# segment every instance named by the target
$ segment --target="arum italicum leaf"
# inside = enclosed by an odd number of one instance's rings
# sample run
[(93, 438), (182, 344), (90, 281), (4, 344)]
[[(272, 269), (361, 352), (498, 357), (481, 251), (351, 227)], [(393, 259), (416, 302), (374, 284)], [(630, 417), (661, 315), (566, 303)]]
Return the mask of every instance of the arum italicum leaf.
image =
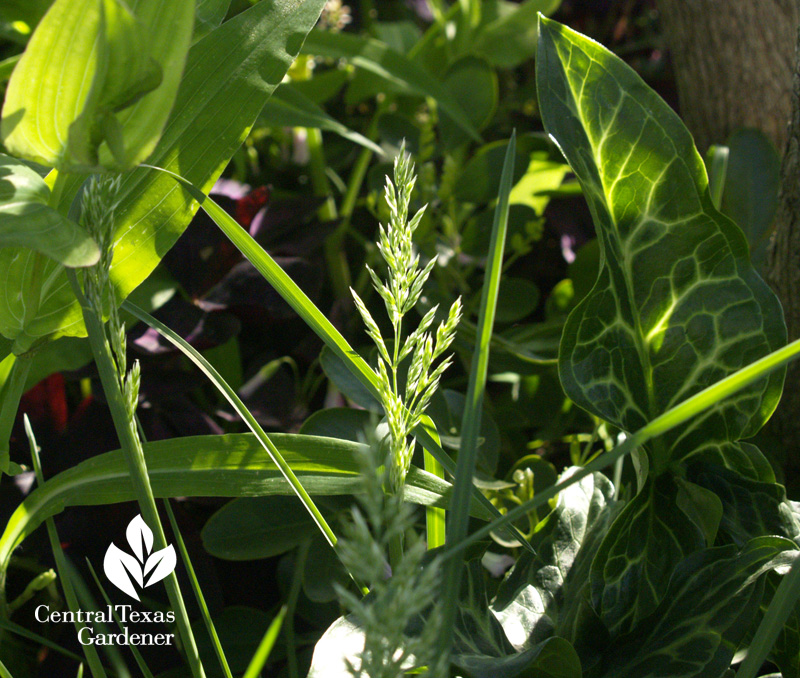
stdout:
[[(563, 152), (580, 181), (594, 219), (601, 251), (600, 273), (593, 289), (567, 319), (560, 349), (559, 372), (566, 393), (576, 404), (623, 429), (633, 432), (687, 398), (783, 345), (787, 337), (780, 304), (750, 264), (748, 245), (741, 231), (712, 205), (705, 168), (689, 133), (676, 114), (622, 61), (600, 45), (563, 26), (541, 17), (537, 69), (539, 100), (544, 125)], [(778, 370), (698, 417), (648, 444), (656, 474), (670, 462), (756, 433), (774, 409), (782, 388), (784, 370)]]
[(94, 264), (99, 259), (99, 249), (83, 228), (65, 217), (48, 205), (50, 189), (38, 173), (13, 158), (0, 153), (0, 247), (18, 246), (36, 250), (67, 266), (86, 266)]
[[(191, 47), (173, 110), (156, 149), (149, 159), (152, 163), (181, 173), (207, 193), (244, 139), (269, 96), (282, 79), (301, 46), (303, 36), (314, 26), (325, 0), (263, 0), (217, 28)], [(121, 185), (114, 259), (110, 273), (119, 299), (123, 299), (147, 277), (186, 227), (198, 206), (171, 179), (149, 170), (138, 169), (126, 174)], [(14, 330), (3, 334), (14, 340), (14, 353), (22, 353), (47, 336), (85, 336), (82, 315), (62, 269), (29, 250), (0, 247), (0, 270), (9, 272), (4, 283), (12, 298), (23, 290), (34, 302), (24, 318), (0, 294), (0, 321)], [(78, 175), (64, 191), (60, 207), (67, 210), (83, 179)], [(29, 278), (32, 270), (37, 270), (37, 281)], [(165, 12), (171, 3), (159, 3)]]
[(56, 0), (37, 27), (9, 82), (0, 130), (6, 147), (14, 154), (62, 170), (130, 169), (148, 157), (156, 147), (173, 106), (190, 44), (194, 17), (194, 1), (134, 0), (127, 5), (117, 0)]

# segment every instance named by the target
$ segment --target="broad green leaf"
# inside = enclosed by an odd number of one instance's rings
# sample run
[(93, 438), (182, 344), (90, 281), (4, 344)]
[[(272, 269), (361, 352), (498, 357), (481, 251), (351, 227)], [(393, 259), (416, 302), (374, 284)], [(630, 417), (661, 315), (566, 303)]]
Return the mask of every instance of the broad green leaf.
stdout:
[[(557, 142), (579, 179), (593, 216), (601, 249), (601, 267), (594, 289), (568, 317), (561, 345), (559, 367), (566, 394), (581, 407), (625, 430), (635, 431), (685, 399), (784, 344), (786, 333), (779, 302), (750, 264), (747, 243), (738, 227), (712, 207), (704, 166), (691, 137), (675, 113), (625, 63), (598, 44), (554, 22), (541, 18), (537, 73), (540, 108), (546, 129)], [(650, 445), (654, 473), (660, 473), (671, 459), (681, 459), (700, 445), (749, 437), (759, 430), (777, 404), (785, 371), (778, 370)]]
[(348, 408), (328, 408), (316, 411), (305, 420), (299, 431), (302, 434), (328, 437), (362, 443), (365, 438), (365, 432), (369, 428), (374, 428), (379, 420), (378, 416), (374, 413), (360, 409)]
[[(443, 78), (444, 85), (468, 116), (469, 121), (478, 131), (491, 121), (498, 104), (498, 86), (497, 75), (485, 60), (469, 54), (449, 66)], [(469, 137), (448, 115), (442, 114), (440, 118), (442, 141), (446, 148), (454, 148), (469, 141)]]
[(354, 65), (376, 74), (397, 91), (418, 96), (429, 97), (445, 112), (474, 140), (481, 141), (480, 136), (462, 108), (440, 81), (430, 74), (427, 70), (391, 49), (385, 44), (377, 40), (344, 33), (336, 33), (317, 30), (310, 32), (302, 50), (305, 54), (336, 59), (346, 58)]
[(325, 131), (331, 131), (382, 156), (385, 154), (380, 146), (358, 133), (340, 123), (325, 113), (318, 105), (290, 83), (283, 83), (275, 92), (263, 108), (258, 120), (261, 125), (272, 127), (302, 127), (315, 128)]
[(675, 568), (691, 554), (706, 547), (703, 533), (687, 515), (676, 507), (678, 489), (675, 479), (668, 473), (655, 478), (650, 474), (642, 491), (625, 506), (612, 525), (599, 548), (591, 568), (592, 596), (594, 607), (613, 637), (630, 630), (640, 620), (653, 612), (665, 595), (670, 577)]
[[(97, 262), (100, 254), (98, 247), (83, 227), (63, 216), (48, 204), (51, 196), (50, 189), (40, 175), (14, 158), (0, 153), (0, 248), (19, 247), (37, 251), (67, 266), (88, 266)], [(18, 307), (20, 321), (36, 309), (26, 309), (21, 299), (16, 302), (7, 299), (7, 304)], [(7, 335), (14, 330), (5, 327), (4, 318), (0, 318), (0, 331)]]
[(318, 528), (311, 517), (296, 497), (267, 496), (240, 498), (228, 503), (211, 516), (203, 528), (201, 534), (205, 550), (213, 556), (226, 560), (250, 560), (269, 557), (283, 553), (297, 546), (314, 535)]
[(787, 499), (784, 487), (773, 482), (761, 482), (745, 477), (738, 473), (707, 462), (701, 462), (694, 464), (690, 464), (687, 471), (687, 479), (719, 497), (722, 507), (720, 530), (725, 536), (726, 540), (741, 546), (752, 538), (769, 535), (778, 535), (796, 541), (800, 540), (800, 520), (792, 505)]
[[(248, 497), (275, 495), (293, 495), (294, 491), (255, 436), (251, 434), (187, 437), (148, 443), (143, 446), (151, 484), (155, 497), (196, 496)], [(5, 570), (12, 550), (44, 520), (70, 506), (83, 506), (132, 501), (135, 497), (125, 458), (120, 450), (93, 457), (50, 479), (26, 498), (11, 517), (0, 540), (0, 571)], [(352, 494), (360, 489), (359, 465), (353, 455), (360, 444), (328, 438), (285, 434), (270, 434), (271, 439), (307, 490), (312, 494), (327, 495)], [(406, 482), (405, 499), (422, 504), (446, 506), (451, 484), (412, 466)], [(485, 519), (488, 511), (474, 502), (472, 511)]]
[(129, 169), (149, 156), (157, 144), (172, 109), (189, 46), (194, 15), (194, 2), (183, 0), (164, 4), (156, 0), (135, 0), (128, 6), (116, 0), (56, 0), (39, 24), (10, 80), (3, 110), (2, 133), (5, 145), (13, 153), (48, 166), (72, 170), (109, 168)]
[(695, 676), (705, 678), (720, 678), (728, 668), (738, 645), (752, 623), (762, 598), (764, 587), (763, 575), (778, 566), (785, 566), (796, 554), (790, 541), (775, 537), (762, 537), (748, 542), (741, 551), (732, 545), (700, 551), (687, 559), (677, 568), (662, 602), (652, 615), (641, 621), (632, 632), (615, 640), (606, 649), (601, 678), (673, 678), (677, 676)]
[(714, 492), (682, 478), (676, 478), (678, 489), (676, 500), (677, 507), (689, 518), (702, 533), (707, 547), (711, 547), (715, 544), (723, 512), (723, 506), (721, 500)]
[(562, 0), (526, 0), (518, 5), (512, 3), (502, 2), (506, 10), (480, 31), (472, 49), (488, 58), (495, 66), (502, 68), (514, 68), (535, 55), (538, 35), (536, 18), (539, 12), (550, 16), (559, 6)]
[(559, 494), (557, 504), (548, 518), (545, 526), (534, 537), (535, 555), (524, 553), (501, 585), (492, 604), (492, 610), (501, 623), (509, 639), (516, 648), (531, 647), (553, 633), (577, 645), (591, 646), (593, 641), (601, 643), (604, 635), (592, 627), (586, 632), (589, 595), (589, 572), (593, 558), (617, 511), (613, 499), (614, 489), (610, 481), (602, 474), (596, 473), (571, 486)]
[[(169, 123), (149, 162), (183, 173), (204, 191), (209, 191), (236, 150), (240, 146), (268, 97), (280, 82), (301, 45), (304, 34), (314, 25), (325, 0), (304, 0), (299, 6), (290, 0), (265, 0), (230, 20), (192, 46)], [(150, 274), (188, 224), (198, 206), (168, 177), (148, 169), (138, 169), (125, 175), (121, 189), (112, 277), (119, 300), (124, 298)], [(85, 335), (82, 316), (63, 272), (54, 264), (36, 262), (34, 253), (6, 248), (0, 251), (0, 269), (9, 270), (12, 258), (20, 252), (20, 262), (7, 283), (7, 289), (33, 295), (39, 312), (12, 336), (17, 354), (28, 349), (33, 343), (49, 335)], [(38, 287), (25, 277), (36, 266), (42, 266), (41, 282)], [(81, 182), (66, 191), (62, 207), (67, 209)], [(0, 294), (0, 317), (10, 315)]]

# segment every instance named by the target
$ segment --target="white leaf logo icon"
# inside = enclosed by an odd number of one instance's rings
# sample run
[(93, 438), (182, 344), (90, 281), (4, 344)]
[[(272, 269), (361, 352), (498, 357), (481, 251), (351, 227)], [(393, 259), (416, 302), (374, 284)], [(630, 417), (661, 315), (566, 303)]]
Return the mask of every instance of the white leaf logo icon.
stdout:
[(139, 514), (129, 524), (126, 530), (127, 541), (135, 556), (121, 550), (113, 542), (107, 549), (104, 560), (104, 570), (109, 580), (119, 589), (136, 600), (140, 600), (135, 584), (142, 588), (153, 585), (168, 576), (176, 568), (176, 554), (172, 545), (153, 553), (153, 533)]

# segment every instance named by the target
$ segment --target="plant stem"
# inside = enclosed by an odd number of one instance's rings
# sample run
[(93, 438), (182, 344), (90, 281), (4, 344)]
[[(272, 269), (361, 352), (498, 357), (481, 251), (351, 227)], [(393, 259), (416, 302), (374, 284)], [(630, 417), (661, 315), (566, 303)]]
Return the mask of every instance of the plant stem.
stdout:
[[(134, 422), (130, 420), (110, 347), (102, 320), (84, 294), (74, 269), (66, 268), (67, 276), (73, 291), (80, 304), (89, 340), (116, 431), (128, 465), (131, 481), (143, 518), (153, 531), (155, 549), (160, 550), (166, 548), (167, 544), (150, 483), (141, 442), (136, 431)], [(195, 678), (204, 678), (205, 674), (200, 659), (188, 616), (175, 573), (173, 571), (165, 580), (167, 593), (176, 615), (176, 621), (192, 673)]]

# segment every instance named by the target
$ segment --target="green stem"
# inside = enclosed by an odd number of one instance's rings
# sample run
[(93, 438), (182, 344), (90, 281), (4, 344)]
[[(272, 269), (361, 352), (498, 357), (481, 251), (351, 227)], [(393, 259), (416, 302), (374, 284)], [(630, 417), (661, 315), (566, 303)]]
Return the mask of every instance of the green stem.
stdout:
[[(74, 269), (67, 268), (66, 273), (73, 291), (80, 304), (89, 340), (116, 431), (127, 462), (133, 488), (144, 520), (153, 531), (155, 549), (160, 550), (168, 546), (158, 513), (148, 474), (141, 442), (136, 432), (135, 423), (131, 421), (120, 385), (116, 367), (102, 320), (84, 294)], [(191, 670), (194, 678), (204, 678), (205, 674), (200, 659), (188, 616), (175, 573), (173, 571), (165, 580), (167, 593), (176, 615), (176, 621)]]

